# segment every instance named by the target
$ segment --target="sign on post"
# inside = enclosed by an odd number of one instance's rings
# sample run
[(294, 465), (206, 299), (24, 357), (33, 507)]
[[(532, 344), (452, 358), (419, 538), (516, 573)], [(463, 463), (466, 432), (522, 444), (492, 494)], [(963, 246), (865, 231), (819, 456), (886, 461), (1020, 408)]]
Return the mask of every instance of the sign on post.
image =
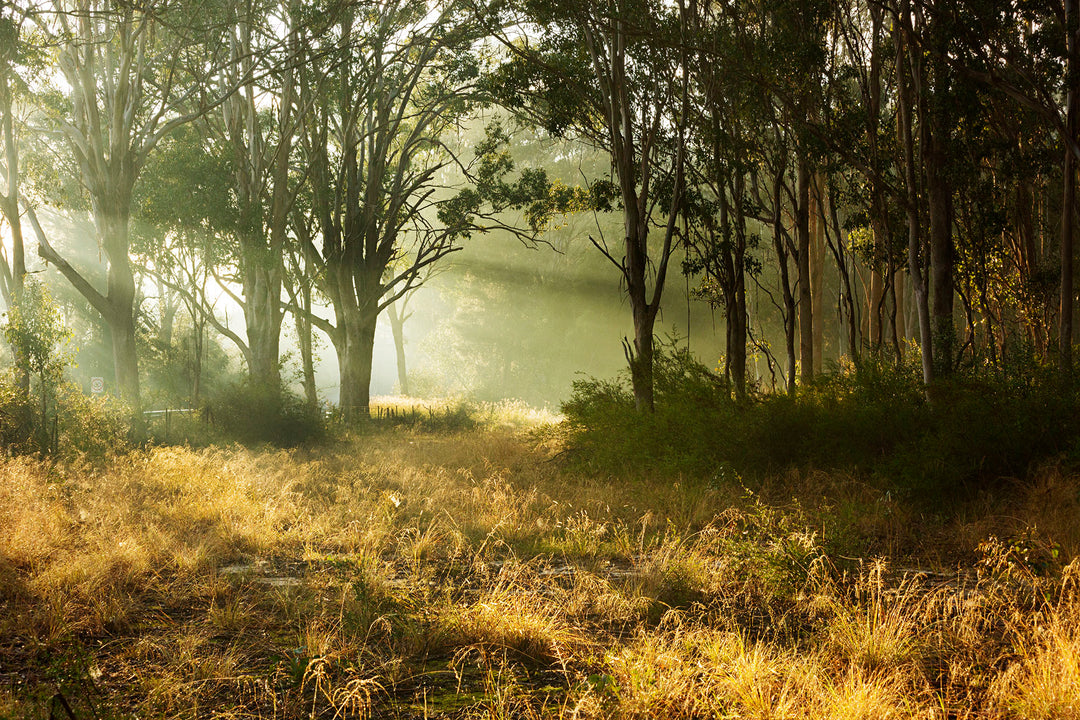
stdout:
[(90, 383), (90, 389), (92, 394), (103, 394), (105, 389), (103, 377), (92, 377)]

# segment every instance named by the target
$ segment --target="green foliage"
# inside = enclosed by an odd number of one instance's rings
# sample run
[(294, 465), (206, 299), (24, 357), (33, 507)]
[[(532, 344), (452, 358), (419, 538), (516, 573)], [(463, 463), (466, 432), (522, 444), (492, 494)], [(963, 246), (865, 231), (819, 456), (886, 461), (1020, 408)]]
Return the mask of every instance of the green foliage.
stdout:
[(226, 438), (245, 444), (268, 443), (284, 447), (291, 447), (315, 440), (323, 436), (326, 430), (325, 423), (318, 408), (311, 408), (299, 397), (284, 389), (270, 388), (248, 379), (226, 387), (209, 401), (209, 407), (214, 425)]
[[(66, 367), (72, 362), (72, 355), (64, 346), (71, 334), (63, 322), (59, 308), (53, 300), (48, 288), (32, 278), (28, 278), (23, 288), (9, 309), (3, 329), (4, 337), (14, 351), (16, 368), (26, 382), (18, 394), (18, 400), (28, 406), (14, 416), (17, 428), (23, 428), (27, 419), (34, 423), (33, 414), (29, 409), (29, 380), (34, 379), (40, 411), (36, 420), (36, 432), (39, 449), (44, 453), (58, 445), (55, 428), (50, 439), (48, 404), (50, 390), (58, 384)], [(22, 429), (16, 429), (16, 440), (22, 433)], [(54, 429), (58, 419), (54, 411)]]
[(56, 447), (59, 457), (67, 459), (81, 458), (91, 460), (102, 460), (129, 448), (129, 423), (131, 416), (130, 407), (109, 395), (93, 396), (87, 395), (75, 383), (61, 382), (56, 388)]
[(26, 453), (33, 451), (34, 417), (33, 411), (24, 394), (13, 377), (8, 372), (0, 380), (0, 446), (12, 453)]
[(35, 452), (41, 448), (41, 441), (36, 435), (45, 435), (47, 447), (55, 446), (57, 458), (69, 460), (79, 459), (97, 461), (128, 448), (127, 434), (130, 411), (125, 405), (108, 396), (90, 397), (72, 382), (60, 381), (53, 390), (54, 410), (44, 429), (10, 373), (0, 379), (0, 444), (11, 453), (24, 454)]
[(604, 184), (589, 188), (567, 185), (558, 180), (551, 180), (544, 168), (524, 168), (517, 172), (517, 179), (509, 179), (517, 168), (509, 150), (511, 137), (498, 121), (485, 127), (485, 136), (474, 148), (475, 160), (469, 172), (475, 186), (463, 189), (439, 205), (438, 216), (454, 237), (469, 238), (472, 232), (484, 229), (476, 222), (476, 216), (492, 213), (496, 214), (513, 210), (520, 211), (533, 234), (539, 234), (551, 225), (557, 216), (597, 209), (610, 204), (609, 192)]
[(4, 337), (15, 351), (18, 364), (23, 366), (27, 371), (43, 379), (55, 380), (70, 361), (70, 355), (60, 348), (70, 335), (62, 320), (59, 309), (53, 300), (48, 288), (28, 277), (16, 303), (9, 309), (3, 329)]
[(973, 490), (1005, 477), (1023, 477), (1035, 464), (1063, 454), (1073, 460), (1080, 451), (1080, 423), (1075, 392), (1063, 389), (1058, 375), (1032, 366), (1024, 373), (970, 372), (935, 386), (928, 401), (915, 366), (868, 361), (857, 369), (837, 370), (795, 395), (760, 395), (740, 404), (733, 400), (722, 380), (683, 352), (666, 349), (657, 358), (657, 406), (654, 415), (635, 412), (627, 378), (575, 382), (572, 398), (564, 405), (577, 455), (592, 468), (631, 473), (676, 473), (720, 483), (745, 476), (761, 478), (792, 468), (851, 470), (895, 490), (928, 500)]

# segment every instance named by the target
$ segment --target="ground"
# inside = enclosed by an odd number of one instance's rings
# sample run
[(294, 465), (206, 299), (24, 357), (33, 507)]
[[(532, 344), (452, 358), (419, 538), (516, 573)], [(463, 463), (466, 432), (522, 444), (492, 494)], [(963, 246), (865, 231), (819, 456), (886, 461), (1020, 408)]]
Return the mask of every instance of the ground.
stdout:
[(18, 457), (0, 463), (0, 717), (70, 717), (691, 718), (1080, 717), (1080, 640), (1076, 599), (1079, 482), (1067, 470), (1050, 465), (1009, 495), (976, 499), (946, 517), (908, 505), (851, 476), (803, 470), (752, 484), (732, 475), (705, 482), (676, 477), (616, 477), (593, 471), (564, 450), (559, 429), (475, 429), (432, 432), (393, 426), (298, 450), (160, 447), (134, 451), (105, 461), (59, 464)]

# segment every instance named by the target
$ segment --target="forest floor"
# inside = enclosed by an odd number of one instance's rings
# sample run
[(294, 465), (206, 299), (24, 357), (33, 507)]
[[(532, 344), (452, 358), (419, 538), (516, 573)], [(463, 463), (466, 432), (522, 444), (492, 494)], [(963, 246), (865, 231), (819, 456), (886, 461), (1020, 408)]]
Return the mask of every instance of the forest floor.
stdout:
[(1080, 718), (1080, 562), (1080, 477), (1049, 465), (1010, 491), (971, 499), (946, 513), (918, 510), (851, 475), (795, 471), (749, 488), (732, 476), (705, 483), (667, 477), (618, 478), (585, 471), (563, 452), (558, 429), (430, 432), (387, 427), (314, 448), (291, 450), (149, 448), (95, 464), (56, 464), (25, 458), (0, 460), (0, 718), (316, 717), (431, 718)]

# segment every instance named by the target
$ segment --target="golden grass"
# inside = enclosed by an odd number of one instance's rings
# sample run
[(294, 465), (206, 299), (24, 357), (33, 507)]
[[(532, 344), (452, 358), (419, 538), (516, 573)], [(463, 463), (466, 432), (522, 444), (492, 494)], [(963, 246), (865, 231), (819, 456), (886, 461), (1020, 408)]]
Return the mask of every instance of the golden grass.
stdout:
[[(77, 698), (91, 691), (114, 716), (716, 718), (1080, 718), (1080, 635), (1076, 551), (1080, 520), (1072, 514), (1080, 481), (1059, 467), (1046, 468), (1036, 483), (953, 530), (963, 559), (982, 551), (982, 562), (924, 577), (902, 569), (920, 558), (854, 563), (827, 550), (833, 532), (861, 527), (883, 548), (915, 546), (895, 516), (912, 517), (848, 478), (787, 477), (790, 495), (824, 498), (814, 506), (774, 502), (776, 487), (756, 497), (743, 489), (576, 475), (552, 460), (551, 436), (490, 429), (426, 434), (400, 428), (360, 435), (338, 446), (287, 451), (156, 447), (93, 466), (53, 466), (26, 459), (0, 459), (0, 717), (40, 716), (56, 691)], [(865, 506), (870, 517), (861, 526), (835, 514)]]

